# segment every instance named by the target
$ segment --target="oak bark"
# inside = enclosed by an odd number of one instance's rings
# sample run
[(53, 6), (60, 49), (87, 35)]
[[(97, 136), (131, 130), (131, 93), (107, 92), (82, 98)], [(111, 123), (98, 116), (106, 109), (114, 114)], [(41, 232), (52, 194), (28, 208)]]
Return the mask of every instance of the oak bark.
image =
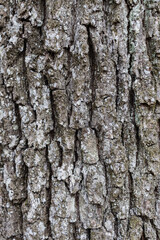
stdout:
[(159, 157), (160, 139), (160, 1), (158, 0), (20, 0), (0, 0), (0, 151), (0, 240), (7, 240), (121, 240), (160, 240), (160, 161)]

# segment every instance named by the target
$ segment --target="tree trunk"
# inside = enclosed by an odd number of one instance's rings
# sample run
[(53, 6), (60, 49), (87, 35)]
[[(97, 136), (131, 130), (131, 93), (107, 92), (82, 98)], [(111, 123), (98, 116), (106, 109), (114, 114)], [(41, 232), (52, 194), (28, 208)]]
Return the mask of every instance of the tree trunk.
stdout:
[(156, 240), (160, 239), (160, 162), (159, 158), (160, 136), (160, 6), (159, 0), (17, 0), (0, 0), (0, 46), (1, 64), (0, 87), (0, 150), (1, 154), (0, 171), (0, 240), (114, 240)]

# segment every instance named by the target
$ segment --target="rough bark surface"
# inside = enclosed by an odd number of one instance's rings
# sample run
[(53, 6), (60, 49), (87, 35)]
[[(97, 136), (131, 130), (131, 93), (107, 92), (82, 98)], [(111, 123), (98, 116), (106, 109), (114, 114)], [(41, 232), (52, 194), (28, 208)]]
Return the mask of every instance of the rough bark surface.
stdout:
[(0, 80), (0, 150), (1, 154), (0, 169), (0, 240), (132, 240), (160, 240), (160, 162), (159, 158), (160, 138), (160, 0), (25, 0), (0, 0), (0, 65), (1, 69)]

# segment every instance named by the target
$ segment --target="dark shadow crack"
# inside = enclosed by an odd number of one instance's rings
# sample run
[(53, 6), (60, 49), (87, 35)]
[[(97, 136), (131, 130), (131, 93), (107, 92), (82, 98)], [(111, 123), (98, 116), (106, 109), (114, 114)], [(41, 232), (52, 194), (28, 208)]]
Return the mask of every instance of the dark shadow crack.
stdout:
[[(25, 182), (24, 180), (25, 184), (25, 188), (26, 196), (21, 203), (20, 207), (21, 209), (21, 227), (22, 235), (22, 239), (24, 239), (23, 224), (24, 226), (24, 218), (22, 208), (23, 203), (27, 200), (28, 196), (28, 192), (27, 188), (28, 184), (28, 168), (24, 161), (23, 157), (23, 153), (22, 156), (24, 167), (24, 176)], [(26, 143), (25, 141), (25, 145), (22, 150), (24, 151), (29, 148), (28, 144), (28, 140), (26, 139), (25, 138)]]
[(49, 182), (47, 192), (47, 225), (49, 237), (53, 238), (52, 237), (52, 233), (51, 228), (50, 218), (49, 220), (50, 216), (50, 211), (52, 196), (52, 178), (53, 174), (51, 164), (48, 157), (48, 145), (46, 145), (46, 151), (45, 153), (47, 164), (48, 169), (49, 173)]
[(51, 88), (50, 90), (50, 99), (51, 107), (52, 115), (51, 113), (53, 124), (53, 129), (50, 133), (52, 138), (54, 137), (55, 132), (55, 128), (56, 122), (55, 113), (54, 108), (55, 110), (53, 96)]
[(73, 109), (72, 105), (71, 94), (71, 88), (70, 84), (72, 76), (71, 69), (71, 56), (72, 58), (70, 51), (70, 45), (67, 49), (66, 47), (65, 50), (67, 54), (67, 70), (66, 85), (66, 93), (68, 98), (69, 104), (68, 119), (68, 126), (70, 126), (70, 122), (72, 114), (72, 109)]
[(118, 239), (118, 230), (119, 222), (117, 217), (115, 217), (114, 227), (115, 233)]
[(131, 86), (129, 93), (129, 106), (130, 116), (133, 120), (135, 117), (135, 109), (134, 111), (135, 105), (135, 96), (133, 88)]
[(63, 163), (63, 150), (62, 146), (61, 146), (59, 141), (57, 141), (57, 146), (58, 144), (60, 158), (59, 161), (59, 167), (61, 167)]
[[(129, 187), (129, 210), (133, 209), (134, 205), (133, 206), (134, 202), (133, 187), (133, 180), (132, 173), (130, 172), (128, 172), (128, 179), (129, 185), (128, 183)], [(127, 231), (129, 231), (130, 224), (130, 220), (128, 217)]]
[(91, 240), (91, 229), (88, 228), (87, 230), (87, 234), (88, 240)]
[(119, 223), (116, 213), (114, 212), (112, 207), (112, 203), (110, 203), (110, 206), (111, 212), (114, 217), (114, 231), (116, 236), (116, 240), (118, 237), (118, 231)]
[(122, 145), (125, 146), (124, 135), (124, 123), (122, 123), (121, 131), (121, 135)]
[(42, 19), (43, 23), (41, 27), (40, 25), (39, 31), (40, 33), (40, 37), (44, 37), (44, 27), (46, 23), (46, 17), (47, 19), (46, 14), (47, 14), (46, 11), (47, 9), (46, 4), (46, 0), (41, 0), (40, 5), (41, 10), (42, 14)]
[(76, 237), (77, 233), (76, 235), (77, 230), (76, 223), (71, 223), (73, 230), (73, 239), (76, 240), (78, 238)]
[(73, 171), (74, 171), (76, 163), (78, 160), (78, 151), (79, 143), (78, 134), (78, 130), (76, 130), (75, 133), (74, 149), (74, 158), (73, 167), (74, 165)]
[(160, 148), (160, 119), (158, 119), (158, 138), (159, 150)]
[(75, 200), (77, 212), (78, 219), (79, 223), (81, 221), (80, 218), (80, 212), (79, 199), (79, 192), (77, 192), (75, 196)]
[(21, 117), (19, 109), (19, 105), (14, 101), (12, 102), (14, 102), (15, 110), (16, 119), (18, 127), (19, 137), (20, 140), (22, 136), (22, 134), (21, 121)]
[(140, 142), (139, 128), (137, 124), (136, 123), (136, 105), (135, 94), (133, 88), (133, 82), (135, 81), (135, 77), (136, 76), (132, 75), (132, 79), (131, 86), (129, 93), (129, 104), (130, 116), (133, 126), (134, 124), (134, 129), (136, 141), (137, 150), (136, 155), (136, 166), (140, 165), (139, 164), (138, 161), (138, 157), (140, 148), (141, 140)]
[(120, 88), (119, 84), (120, 86), (119, 73), (118, 67), (119, 63), (119, 55), (118, 57), (116, 67), (116, 112), (118, 112), (119, 100), (120, 98), (119, 93), (120, 95), (119, 91), (119, 86)]
[(139, 164), (139, 160), (138, 162), (139, 157), (140, 143), (139, 129), (139, 128), (136, 124), (134, 125), (135, 129), (136, 143), (137, 148), (136, 157), (136, 166), (140, 165)]
[(85, 25), (87, 30), (88, 36), (88, 45), (89, 49), (88, 54), (89, 59), (90, 75), (90, 81), (91, 97), (91, 101), (89, 105), (91, 106), (89, 106), (90, 110), (89, 108), (90, 118), (89, 125), (91, 128), (92, 123), (93, 107), (95, 99), (95, 80), (97, 67), (97, 63), (96, 54), (94, 49), (94, 45), (92, 39), (90, 31), (91, 28), (95, 28), (91, 25)]
[(143, 224), (143, 229), (142, 233), (141, 240), (147, 240), (147, 238), (145, 236), (144, 223)]

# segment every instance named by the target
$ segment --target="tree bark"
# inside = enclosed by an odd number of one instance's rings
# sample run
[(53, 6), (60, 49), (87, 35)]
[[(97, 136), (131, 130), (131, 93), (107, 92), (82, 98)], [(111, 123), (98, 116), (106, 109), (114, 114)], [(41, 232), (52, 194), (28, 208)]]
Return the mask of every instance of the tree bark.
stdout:
[(159, 157), (160, 135), (160, 2), (156, 0), (15, 0), (0, 0), (0, 54), (1, 58), (0, 91), (0, 150), (1, 154), (0, 169), (0, 240), (7, 240), (122, 240), (160, 240), (160, 161)]

